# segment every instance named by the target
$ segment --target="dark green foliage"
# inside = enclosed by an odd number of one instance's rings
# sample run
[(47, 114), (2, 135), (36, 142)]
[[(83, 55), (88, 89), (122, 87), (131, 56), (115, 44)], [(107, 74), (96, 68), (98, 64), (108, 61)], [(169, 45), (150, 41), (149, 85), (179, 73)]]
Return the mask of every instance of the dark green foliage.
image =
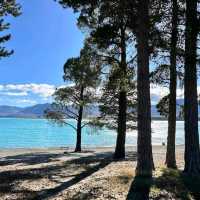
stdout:
[[(168, 118), (169, 112), (169, 95), (168, 95), (164, 97), (158, 102), (158, 105), (157, 103), (156, 107), (161, 116), (165, 116), (163, 117)], [(184, 113), (183, 105), (181, 105), (177, 103), (176, 105), (177, 109), (179, 112), (177, 114), (177, 118), (182, 119), (183, 119)]]
[[(129, 74), (129, 70), (133, 70), (137, 59), (137, 92), (138, 100), (137, 104), (138, 120), (138, 156), (137, 175), (152, 175), (153, 164), (151, 140), (150, 83), (149, 78), (151, 77), (152, 82), (166, 86), (170, 88), (170, 94), (159, 102), (158, 107), (159, 111), (168, 118), (169, 123), (168, 136), (168, 147), (171, 146), (168, 158), (175, 161), (175, 141), (176, 119), (176, 96), (177, 80), (182, 84), (183, 76), (183, 57), (185, 54), (185, 109), (184, 107), (185, 115), (186, 149), (185, 157), (186, 165), (185, 171), (199, 174), (200, 169), (199, 152), (198, 127), (197, 97), (196, 93), (197, 87), (196, 81), (197, 47), (197, 38), (199, 30), (199, 19), (197, 19), (196, 5), (199, 1), (155, 0), (132, 1), (126, 0), (122, 1), (116, 0), (112, 1), (108, 0), (59, 0), (59, 2), (64, 8), (69, 7), (73, 8), (75, 12), (79, 12), (78, 23), (79, 27), (87, 31), (87, 36), (96, 53), (102, 62), (101, 68), (102, 72), (107, 74), (104, 78), (103, 92), (100, 109), (103, 117), (112, 116), (112, 122), (117, 122), (117, 126), (111, 125), (117, 128), (119, 139), (123, 141), (120, 146), (125, 142), (124, 136), (126, 131), (126, 123), (128, 119), (128, 112), (136, 109), (130, 108), (133, 104), (134, 99), (129, 97), (129, 95), (135, 95), (133, 77)], [(153, 73), (149, 77), (149, 63), (152, 58), (157, 67)], [(137, 55), (133, 52), (137, 48)], [(131, 105), (129, 101), (132, 101)]]
[[(84, 126), (91, 125), (88, 120), (86, 123), (82, 121), (83, 117), (87, 117), (87, 106), (91, 105), (91, 104), (96, 102), (95, 91), (96, 88), (100, 82), (99, 79), (100, 72), (97, 61), (93, 56), (90, 48), (86, 42), (84, 48), (81, 50), (80, 57), (68, 59), (64, 66), (64, 80), (71, 84), (71, 85), (61, 88), (57, 89), (54, 95), (55, 102), (53, 105), (53, 109), (46, 111), (46, 118), (54, 122), (68, 125), (75, 129), (77, 134), (77, 143), (75, 151), (81, 151), (81, 131)], [(67, 118), (74, 119), (78, 122), (76, 127), (66, 121)]]
[(100, 64), (98, 58), (94, 52), (92, 50), (89, 44), (86, 42), (84, 48), (81, 50), (80, 55), (80, 56), (81, 57), (68, 59), (64, 66), (64, 79), (65, 81), (69, 81), (75, 83), (75, 85), (77, 85), (85, 87), (96, 87), (100, 82), (99, 83)]
[[(168, 64), (162, 64), (160, 65), (154, 69), (155, 70), (151, 72), (150, 75), (151, 82), (154, 84), (158, 84), (165, 87), (169, 87), (170, 83), (170, 65)], [(177, 77), (180, 82), (180, 86), (182, 86), (183, 79), (184, 73), (183, 74), (183, 69), (181, 66), (177, 72)]]
[(169, 111), (169, 95), (168, 95), (164, 97), (158, 102), (158, 105), (157, 103), (156, 107), (161, 116), (164, 116), (166, 119), (168, 117)]
[(152, 71), (150, 75), (151, 81), (151, 82), (155, 84), (159, 84), (163, 86), (169, 86), (170, 78), (170, 76), (169, 65), (163, 64), (164, 65), (159, 65), (153, 72)]
[[(70, 118), (77, 119), (80, 106), (87, 108), (87, 106), (97, 101), (95, 94), (95, 90), (97, 86), (98, 86), (100, 82), (99, 78), (100, 72), (97, 63), (97, 59), (93, 60), (94, 57), (92, 57), (89, 46), (86, 45), (82, 50), (80, 54), (80, 57), (68, 59), (64, 66), (64, 80), (68, 82), (70, 85), (62, 88), (58, 88), (54, 94), (55, 103), (53, 107), (55, 108), (57, 107), (56, 111), (59, 111), (59, 115), (61, 120), (66, 118)], [(87, 113), (85, 111), (85, 116)]]
[(65, 8), (69, 7), (73, 7), (76, 12), (76, 9), (81, 9), (79, 8), (86, 6), (84, 7), (88, 7), (88, 5), (93, 6), (91, 5), (96, 5), (98, 1), (99, 0), (55, 0), (57, 1)]
[(177, 78), (179, 78), (180, 73), (176, 72), (181, 69), (182, 57), (179, 53), (178, 49), (182, 49), (181, 36), (180, 27), (179, 29), (181, 16), (180, 17), (179, 9), (181, 6), (180, 2), (176, 0), (171, 0), (169, 1), (162, 1), (162, 18), (161, 22), (158, 27), (161, 37), (159, 38), (161, 42), (158, 42), (158, 47), (157, 57), (160, 57), (161, 62), (165, 64), (159, 64), (159, 65), (153, 74), (154, 83), (163, 85), (169, 87), (170, 94), (166, 97), (165, 97), (159, 102), (158, 107), (161, 114), (168, 118), (168, 129), (167, 146), (166, 163), (167, 167), (176, 168), (175, 150), (176, 118), (176, 96), (177, 82)]
[[(113, 69), (108, 76), (107, 80), (104, 85), (103, 92), (103, 93), (100, 100), (100, 104), (101, 120), (103, 120), (104, 121), (106, 126), (112, 129), (117, 129), (118, 120), (119, 108), (119, 102), (120, 82), (120, 78), (119, 80), (120, 74), (120, 70), (114, 69)], [(136, 120), (137, 99), (136, 92), (136, 86), (135, 82), (134, 77), (135, 76), (133, 71), (129, 71), (129, 75), (126, 80), (126, 84), (125, 89), (127, 92), (127, 114), (126, 112), (127, 118), (127, 130), (136, 128), (135, 124)]]
[[(173, 5), (172, 0), (165, 1), (161, 0), (160, 2), (160, 6), (154, 16), (157, 33), (156, 40), (154, 55), (153, 60), (156, 66), (155, 70), (151, 74), (151, 81), (156, 84), (160, 84), (164, 86), (168, 86), (169, 88), (170, 82), (170, 74), (172, 43), (172, 29), (173, 31), (173, 42), (176, 46), (174, 54), (176, 54), (176, 71), (178, 80), (182, 81), (183, 80), (184, 46), (184, 30), (183, 25), (184, 15), (181, 10), (185, 9), (184, 7), (184, 2), (180, 1), (177, 1), (177, 5), (176, 12), (174, 11), (176, 14), (175, 18), (173, 18)], [(156, 19), (156, 15), (158, 15), (157, 17), (161, 19)], [(173, 28), (172, 26), (173, 23)]]
[[(6, 30), (9, 29), (10, 25), (9, 23), (5, 22), (6, 16), (12, 15), (10, 16), (16, 17), (20, 15), (20, 6), (17, 2), (16, 4), (16, 0), (1, 0), (0, 3), (0, 30), (1, 32)], [(11, 36), (10, 34), (5, 34), (7, 35), (0, 36), (0, 59), (4, 57), (7, 57), (14, 53), (14, 51), (13, 50), (9, 51), (3, 46), (4, 43), (10, 40)]]
[[(134, 126), (133, 123), (135, 111), (134, 105), (135, 103), (135, 88), (133, 78), (134, 73), (130, 73), (133, 69), (134, 54), (131, 47), (134, 43), (134, 39), (133, 32), (128, 29), (130, 9), (127, 5), (129, 1), (114, 1), (103, 0), (99, 1), (76, 1), (72, 3), (71, 1), (59, 1), (65, 7), (72, 7), (75, 12), (79, 11), (78, 25), (81, 29), (86, 30), (89, 36), (88, 40), (102, 62), (101, 68), (102, 72), (108, 74), (102, 78), (106, 79), (103, 83), (103, 94), (100, 100), (100, 104), (101, 118), (100, 116), (101, 124), (106, 121), (106, 125), (110, 128), (116, 128), (118, 133), (117, 143), (116, 148), (118, 152), (115, 154), (117, 158), (123, 158), (125, 155), (125, 145), (126, 129)], [(126, 127), (128, 121), (130, 122), (128, 127)], [(129, 111), (129, 117), (127, 114)]]

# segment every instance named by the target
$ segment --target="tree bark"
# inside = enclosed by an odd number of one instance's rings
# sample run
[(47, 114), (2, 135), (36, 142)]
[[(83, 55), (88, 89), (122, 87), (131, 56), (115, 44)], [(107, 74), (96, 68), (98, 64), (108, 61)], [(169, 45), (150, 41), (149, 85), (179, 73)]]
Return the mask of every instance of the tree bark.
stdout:
[(185, 36), (186, 34), (185, 45), (185, 82), (184, 87), (185, 85), (184, 91), (185, 97), (184, 106), (185, 116), (184, 114), (185, 120), (185, 165), (184, 172), (192, 176), (200, 175), (200, 151), (199, 146), (198, 123), (198, 112), (197, 89), (197, 70), (196, 66), (197, 48), (197, 36), (198, 32), (197, 13), (197, 0), (186, 0), (186, 31)]
[(121, 77), (120, 84), (121, 84), (120, 88), (119, 99), (119, 105), (118, 124), (117, 135), (116, 146), (114, 156), (115, 159), (121, 159), (125, 158), (125, 151), (126, 133), (126, 124), (127, 106), (127, 100), (126, 81), (127, 70), (126, 55), (126, 45), (125, 34), (125, 30), (123, 27), (121, 30), (121, 67), (120, 65)]
[(170, 62), (170, 88), (169, 103), (169, 107), (168, 126), (168, 130), (167, 147), (166, 160), (166, 164), (168, 168), (176, 168), (176, 163), (175, 148), (176, 128), (176, 98), (177, 78), (177, 72), (176, 68), (177, 60), (177, 51), (178, 31), (178, 5), (177, 0), (172, 0), (172, 24), (171, 43)]
[(126, 96), (126, 92), (124, 91), (125, 92), (120, 92), (119, 97), (119, 110), (118, 123), (117, 138), (115, 151), (114, 158), (117, 159), (121, 159), (125, 158), (125, 150), (126, 132), (126, 105), (127, 101)]
[(75, 152), (81, 152), (81, 144), (82, 128), (82, 124), (83, 108), (82, 102), (83, 100), (83, 95), (84, 89), (82, 85), (80, 93), (80, 101), (81, 101), (78, 114), (77, 129), (77, 136), (76, 145)]
[(149, 0), (144, 0), (139, 2), (138, 3), (138, 18), (137, 31), (138, 29), (137, 36), (137, 60), (138, 64), (137, 77), (137, 81), (138, 103), (138, 130), (137, 153), (137, 161), (136, 176), (152, 176), (153, 164), (152, 148), (151, 139), (151, 113), (150, 92), (149, 69), (149, 33), (148, 35), (149, 29)]

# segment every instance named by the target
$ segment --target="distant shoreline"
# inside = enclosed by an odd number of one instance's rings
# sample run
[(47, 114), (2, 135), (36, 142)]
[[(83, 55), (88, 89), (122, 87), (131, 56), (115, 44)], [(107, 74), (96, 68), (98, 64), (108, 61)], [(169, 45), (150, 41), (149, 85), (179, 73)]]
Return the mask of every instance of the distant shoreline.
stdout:
[[(28, 147), (22, 148), (23, 147), (15, 148), (0, 148), (0, 155), (1, 157), (1, 153), (10, 153), (14, 152), (18, 153), (25, 152), (35, 152), (46, 151), (44, 152), (53, 151), (69, 151), (73, 152), (74, 151), (74, 147), (72, 146), (68, 146), (70, 147), (34, 147), (26, 148)], [(99, 147), (87, 146), (87, 147), (83, 145), (82, 149), (83, 153), (85, 151), (110, 151), (114, 150), (115, 146), (105, 146)], [(156, 145), (152, 145), (153, 149), (155, 150), (159, 150), (160, 148), (164, 149), (167, 147), (160, 144)], [(131, 151), (132, 149), (136, 149), (137, 145), (126, 145), (126, 149), (127, 151)], [(180, 145), (176, 145), (176, 148), (179, 149), (183, 149), (184, 147), (184, 145), (182, 144)]]
[[(43, 117), (19, 117), (11, 116), (7, 116), (3, 117), (5, 116), (0, 116), (0, 119), (45, 119), (43, 120), (47, 119)], [(161, 118), (154, 117), (150, 118), (154, 121), (166, 121), (169, 119), (165, 118)], [(185, 121), (183, 120), (177, 119), (176, 121)], [(69, 120), (73, 120), (71, 119), (69, 118)], [(200, 117), (199, 120), (200, 122)]]
[[(30, 152), (38, 152), (42, 151), (46, 152), (53, 151), (69, 151), (73, 152), (74, 151), (74, 147), (70, 147), (72, 146), (68, 147), (44, 147), (26, 148), (0, 148), (0, 157), (2, 153), (12, 153)], [(93, 147), (88, 146), (90, 147), (83, 146), (82, 149), (83, 152), (88, 151), (111, 151), (115, 149), (115, 146), (111, 146)], [(153, 150), (166, 149), (166, 146), (158, 145), (152, 145), (153, 149)], [(126, 147), (126, 151), (128, 151), (135, 150), (137, 146), (138, 145), (127, 145)], [(184, 145), (176, 145), (176, 148), (179, 150), (184, 148)]]

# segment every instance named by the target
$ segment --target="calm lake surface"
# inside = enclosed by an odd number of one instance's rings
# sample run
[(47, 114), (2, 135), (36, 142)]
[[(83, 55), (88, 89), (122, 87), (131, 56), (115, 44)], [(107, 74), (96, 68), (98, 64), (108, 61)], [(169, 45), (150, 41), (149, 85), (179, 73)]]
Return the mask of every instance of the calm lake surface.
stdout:
[[(74, 130), (70, 127), (63, 127), (56, 125), (52, 124), (44, 119), (27, 119), (5, 118), (0, 118), (0, 148), (22, 148), (45, 147), (70, 147), (74, 146), (76, 137)], [(116, 137), (115, 131), (104, 129), (97, 131), (93, 129), (89, 128), (83, 128), (83, 138), (82, 140), (83, 146), (99, 147), (100, 146), (111, 146), (115, 145)], [(167, 121), (152, 121), (152, 140), (153, 144), (159, 145), (163, 142), (166, 142), (167, 134)], [(177, 137), (176, 144), (184, 144), (184, 126), (183, 122), (177, 121)], [(127, 145), (135, 145), (136, 143), (137, 131), (127, 132)], [(68, 120), (69, 123), (75, 124), (74, 120)]]

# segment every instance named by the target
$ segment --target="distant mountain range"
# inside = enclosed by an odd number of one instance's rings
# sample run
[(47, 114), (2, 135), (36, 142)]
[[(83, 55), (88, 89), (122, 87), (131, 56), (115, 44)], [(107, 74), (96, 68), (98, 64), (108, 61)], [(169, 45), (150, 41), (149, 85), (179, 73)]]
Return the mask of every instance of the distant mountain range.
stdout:
[[(23, 108), (19, 107), (11, 106), (0, 106), (0, 117), (13, 117), (20, 118), (43, 118), (44, 114), (44, 111), (51, 108), (51, 104), (50, 104), (46, 103), (48, 104), (39, 104), (32, 106)], [(152, 105), (151, 110), (153, 119), (154, 118), (161, 118), (161, 117), (155, 105)], [(95, 116), (99, 114), (98, 107), (99, 106), (92, 105), (89, 110), (90, 110), (90, 115)], [(183, 105), (183, 101), (184, 100), (180, 99), (176, 101), (179, 105)], [(200, 106), (199, 108), (199, 113), (200, 111)], [(179, 109), (177, 106), (177, 110)], [(177, 112), (178, 114), (178, 111)]]
[(11, 106), (0, 106), (0, 117), (8, 117), (25, 118), (42, 118), (45, 110), (51, 107), (51, 104), (36, 104), (38, 105), (23, 108), (19, 107)]
[[(0, 118), (6, 117), (17, 118), (43, 118), (44, 116), (44, 111), (48, 109), (51, 109), (51, 104), (47, 103), (45, 104), (39, 104), (32, 106), (23, 108), (19, 107), (11, 106), (6, 106), (4, 105), (0, 106)], [(98, 110), (98, 106), (91, 105), (89, 109), (88, 115), (93, 116), (94, 116), (98, 115), (99, 111)]]
[[(5, 105), (0, 106), (0, 118), (6, 117), (17, 118), (43, 118), (44, 116), (44, 111), (51, 108), (51, 104), (47, 104), (49, 103), (45, 104), (39, 104), (32, 106), (23, 108), (19, 107), (11, 106), (3, 106)], [(87, 110), (91, 110), (90, 111), (88, 114), (92, 116), (96, 116), (99, 114), (98, 107), (93, 105)], [(155, 117), (159, 117), (159, 113), (157, 111), (156, 107), (153, 106), (152, 108), (153, 114), (154, 112)]]

